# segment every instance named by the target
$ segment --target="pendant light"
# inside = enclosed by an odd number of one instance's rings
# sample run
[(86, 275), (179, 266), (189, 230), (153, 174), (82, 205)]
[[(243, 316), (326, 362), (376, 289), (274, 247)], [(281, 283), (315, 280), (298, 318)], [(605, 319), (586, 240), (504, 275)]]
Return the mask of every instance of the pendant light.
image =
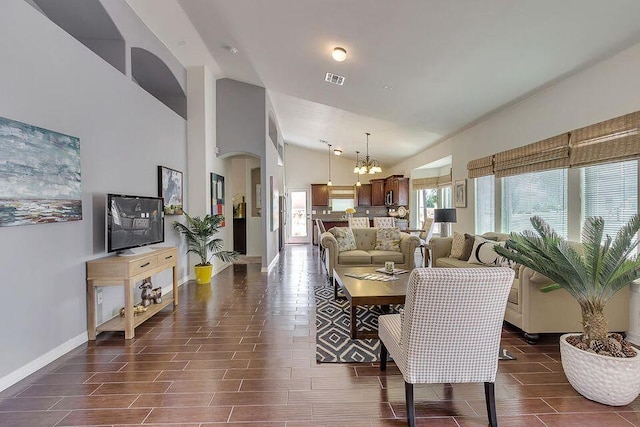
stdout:
[(382, 170), (378, 161), (374, 159), (370, 159), (368, 150), (369, 146), (369, 139), (370, 133), (366, 132), (367, 144), (367, 148), (365, 160), (360, 161), (356, 164), (356, 168), (354, 169), (354, 173), (363, 174), (373, 174), (377, 173), (382, 172)]
[(328, 152), (329, 157), (328, 158), (328, 179), (327, 186), (332, 186), (331, 175), (331, 155), (332, 149), (331, 151), (332, 144), (328, 144), (329, 151)]
[(356, 186), (360, 188), (361, 184), (359, 177), (359, 169), (358, 165), (359, 161), (359, 151), (356, 151), (356, 165), (354, 169), (354, 173), (358, 173)]

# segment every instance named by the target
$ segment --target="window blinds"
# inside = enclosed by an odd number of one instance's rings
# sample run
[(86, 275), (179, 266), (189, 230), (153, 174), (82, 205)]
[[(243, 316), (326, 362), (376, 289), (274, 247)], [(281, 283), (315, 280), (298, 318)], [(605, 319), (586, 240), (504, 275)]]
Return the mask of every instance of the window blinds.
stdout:
[(476, 178), (475, 183), (475, 233), (478, 234), (494, 231), (495, 225), (495, 178), (491, 175)]
[(495, 162), (494, 169), (496, 177), (503, 177), (526, 173), (541, 171), (560, 168), (565, 168), (569, 166), (569, 134), (567, 133), (543, 140), (535, 143), (512, 149), (495, 154)]
[(452, 174), (451, 169), (448, 174), (437, 177), (418, 178), (412, 180), (412, 184), (413, 190), (435, 189), (441, 186), (446, 185), (450, 185), (452, 182)]
[(468, 178), (477, 178), (489, 175), (493, 175), (494, 171), (493, 165), (494, 157), (493, 155), (470, 161), (467, 165), (468, 173)]
[(567, 169), (557, 169), (511, 176), (504, 178), (502, 189), (502, 229), (511, 232), (520, 232), (533, 229), (529, 217), (536, 215), (542, 217), (560, 236), (567, 237)]
[(329, 198), (332, 199), (355, 199), (355, 186), (328, 186)]

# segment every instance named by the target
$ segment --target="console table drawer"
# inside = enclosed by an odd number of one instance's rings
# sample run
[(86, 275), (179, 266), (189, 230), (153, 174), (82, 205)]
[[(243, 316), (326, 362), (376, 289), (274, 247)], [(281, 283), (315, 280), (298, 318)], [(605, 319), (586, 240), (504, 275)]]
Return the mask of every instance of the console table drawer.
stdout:
[(165, 252), (157, 256), (157, 265), (160, 266), (164, 264), (172, 264), (176, 262), (177, 256), (177, 249), (173, 248), (173, 249)]
[(149, 257), (138, 261), (134, 263), (129, 263), (129, 275), (134, 276), (147, 271), (154, 269), (158, 264), (158, 260), (157, 256), (152, 256), (154, 257)]

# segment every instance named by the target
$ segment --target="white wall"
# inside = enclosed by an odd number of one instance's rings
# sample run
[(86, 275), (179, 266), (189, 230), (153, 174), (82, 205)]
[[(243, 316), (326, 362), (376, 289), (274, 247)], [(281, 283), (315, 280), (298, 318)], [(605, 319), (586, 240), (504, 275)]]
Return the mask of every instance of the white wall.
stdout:
[[(0, 15), (0, 94), (0, 116), (80, 137), (84, 220), (76, 222), (0, 228), (0, 270), (3, 276), (0, 286), (5, 304), (0, 313), (0, 322), (5, 326), (0, 341), (0, 390), (25, 373), (18, 370), (31, 362), (30, 369), (37, 369), (45, 354), (55, 358), (56, 349), (67, 350), (86, 339), (86, 308), (85, 261), (104, 256), (104, 199), (107, 192), (146, 195), (157, 195), (157, 165), (163, 165), (186, 171), (186, 126), (185, 121), (22, 0), (5, 0)], [(166, 221), (166, 245), (176, 245), (177, 237), (169, 226), (170, 216)], [(172, 278), (162, 274), (154, 284), (163, 284)], [(180, 270), (185, 271), (185, 262), (181, 259)]]
[[(640, 110), (640, 99), (638, 95), (640, 88), (640, 45), (636, 45), (579, 73), (559, 82), (543, 91), (490, 117), (484, 121), (393, 167), (394, 173), (404, 173), (407, 177), (411, 170), (432, 160), (451, 154), (453, 158), (453, 181), (467, 177), (466, 163), (470, 160), (540, 140), (587, 125), (635, 111)], [(458, 223), (453, 225), (455, 230), (469, 231), (474, 229), (474, 180), (467, 180), (467, 208), (458, 208)]]

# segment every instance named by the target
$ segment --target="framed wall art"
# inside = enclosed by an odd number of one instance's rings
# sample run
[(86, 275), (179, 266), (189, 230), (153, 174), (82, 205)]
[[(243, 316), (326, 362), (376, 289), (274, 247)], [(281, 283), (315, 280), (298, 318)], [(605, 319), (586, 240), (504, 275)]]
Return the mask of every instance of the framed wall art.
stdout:
[(158, 196), (164, 198), (164, 213), (167, 215), (179, 215), (183, 214), (183, 173), (179, 171), (163, 166), (158, 166)]
[(454, 186), (454, 207), (460, 207), (465, 208), (467, 204), (466, 199), (467, 201), (466, 194), (466, 179), (462, 179), (464, 180), (459, 180), (455, 181)]
[(12, 226), (58, 222), (77, 221), (82, 219), (82, 200), (80, 154), (80, 142), (78, 138), (13, 120), (0, 117), (0, 157), (2, 165), (0, 169), (0, 226)]
[[(215, 173), (211, 173), (211, 214), (214, 215), (218, 214), (220, 215), (224, 215), (225, 194), (224, 177)], [(225, 220), (220, 224), (223, 228), (225, 225)]]

